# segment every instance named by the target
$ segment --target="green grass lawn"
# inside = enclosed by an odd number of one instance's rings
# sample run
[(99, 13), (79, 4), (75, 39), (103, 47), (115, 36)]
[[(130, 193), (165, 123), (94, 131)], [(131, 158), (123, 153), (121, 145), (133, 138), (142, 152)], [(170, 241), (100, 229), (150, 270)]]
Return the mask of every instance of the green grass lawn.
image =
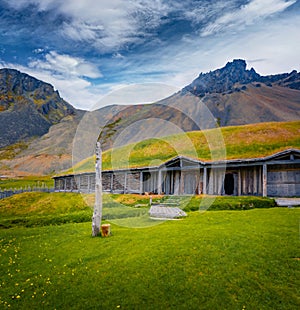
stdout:
[[(0, 230), (0, 308), (23, 309), (299, 309), (300, 268), (299, 227), (300, 212), (299, 208), (269, 208), (235, 211), (231, 210), (208, 212), (190, 211), (186, 219), (173, 221), (156, 222), (157, 225), (139, 229), (118, 226), (112, 223), (112, 236), (108, 238), (91, 238), (91, 222), (27, 228), (20, 226)], [(31, 216), (36, 218), (64, 214), (65, 207), (70, 214), (87, 211), (77, 195), (67, 197), (69, 203), (64, 207), (59, 207), (66, 197), (62, 197), (60, 192), (55, 203), (49, 201), (53, 194), (47, 196), (31, 197), (30, 201), (14, 209), (12, 201), (0, 206), (1, 218), (22, 217)], [(146, 198), (122, 197), (112, 197), (129, 206), (134, 204), (146, 202)], [(111, 202), (108, 195), (106, 202), (109, 207)], [(76, 200), (79, 211), (75, 210)], [(46, 209), (42, 214), (43, 204)], [(53, 207), (46, 207), (47, 203)]]

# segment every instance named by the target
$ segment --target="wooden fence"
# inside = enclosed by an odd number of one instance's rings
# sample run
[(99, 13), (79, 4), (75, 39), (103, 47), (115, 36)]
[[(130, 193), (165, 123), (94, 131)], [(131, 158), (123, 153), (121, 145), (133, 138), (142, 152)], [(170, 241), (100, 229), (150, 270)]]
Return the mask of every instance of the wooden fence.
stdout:
[(23, 188), (4, 190), (0, 190), (0, 199), (6, 198), (14, 195), (26, 192), (54, 192), (54, 187), (46, 187), (48, 186), (42, 187), (33, 187), (27, 186), (29, 187)]

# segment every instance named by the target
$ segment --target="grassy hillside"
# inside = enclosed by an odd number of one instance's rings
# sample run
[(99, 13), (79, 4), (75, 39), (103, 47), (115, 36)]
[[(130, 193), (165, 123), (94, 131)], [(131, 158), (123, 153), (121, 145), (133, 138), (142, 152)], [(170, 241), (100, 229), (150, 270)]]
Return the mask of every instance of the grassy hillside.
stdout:
[(71, 224), (44, 227), (0, 229), (0, 308), (23, 309), (206, 309), (294, 309), (300, 308), (299, 293), (299, 215), (299, 209), (274, 208), (272, 209), (242, 211), (192, 212), (185, 220), (165, 222), (159, 225), (142, 229), (134, 229), (112, 225), (112, 236), (108, 238), (91, 238), (91, 223)]
[[(282, 122), (262, 123), (250, 125), (226, 127), (208, 130), (190, 132), (177, 135), (173, 135), (158, 139), (149, 139), (135, 144), (131, 144), (120, 148), (107, 151), (103, 153), (103, 169), (134, 167), (153, 166), (158, 165), (165, 161), (178, 155), (182, 155), (207, 161), (219, 159), (260, 158), (290, 148), (300, 148), (300, 121), (294, 121), (292, 122)], [(94, 170), (94, 158), (88, 158), (74, 167), (74, 171), (78, 172)], [(66, 173), (73, 173), (72, 168)]]
[(8, 178), (0, 179), (0, 190), (5, 190), (25, 188), (31, 187), (30, 188), (38, 187), (38, 188), (42, 187), (46, 187), (50, 188), (54, 186), (54, 182), (52, 178), (49, 176), (40, 177), (38, 176), (27, 176), (29, 177), (15, 178)]
[(33, 175), (46, 175), (69, 168), (72, 164), (72, 143), (76, 129), (80, 120), (81, 114), (78, 112), (74, 115), (70, 115), (61, 120), (58, 124), (52, 125), (49, 131), (41, 137), (35, 137), (26, 142), (20, 142), (0, 149), (0, 174), (12, 176)]

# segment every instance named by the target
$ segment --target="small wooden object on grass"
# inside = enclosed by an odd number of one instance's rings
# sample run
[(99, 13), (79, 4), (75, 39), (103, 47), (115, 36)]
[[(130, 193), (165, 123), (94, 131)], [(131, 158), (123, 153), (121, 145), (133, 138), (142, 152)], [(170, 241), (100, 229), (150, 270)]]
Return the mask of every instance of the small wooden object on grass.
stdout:
[(101, 225), (101, 236), (103, 237), (107, 237), (111, 235), (111, 231), (110, 224), (105, 224)]

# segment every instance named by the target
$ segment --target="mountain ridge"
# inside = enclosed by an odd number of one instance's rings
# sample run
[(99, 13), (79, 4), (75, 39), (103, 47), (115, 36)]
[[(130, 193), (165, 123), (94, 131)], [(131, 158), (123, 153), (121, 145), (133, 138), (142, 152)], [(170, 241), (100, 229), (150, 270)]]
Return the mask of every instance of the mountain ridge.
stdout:
[(58, 91), (55, 91), (52, 85), (39, 80), (29, 75), (14, 69), (5, 68), (0, 70), (0, 130), (1, 134), (0, 139), (0, 147), (2, 147), (21, 141), (37, 136), (39, 137), (47, 133), (51, 126), (60, 122), (66, 115), (76, 114), (76, 109), (61, 98)]
[[(216, 126), (244, 125), (254, 123), (278, 121), (291, 121), (300, 119), (300, 74), (295, 70), (289, 73), (267, 76), (260, 76), (253, 68), (246, 70), (246, 61), (238, 59), (228, 63), (222, 68), (206, 73), (202, 73), (191, 83), (175, 94), (150, 105), (141, 105), (137, 108), (131, 107), (113, 116), (111, 121), (106, 127), (116, 124), (114, 128), (115, 134), (109, 143), (103, 139), (104, 148), (111, 147), (116, 140), (119, 132), (124, 132), (127, 128), (133, 127), (126, 135), (126, 143), (136, 142), (151, 135), (155, 137), (165, 133), (154, 120), (150, 125), (148, 120), (154, 116), (167, 121), (171, 126), (179, 126), (183, 131), (187, 131), (212, 128)], [(148, 124), (147, 129), (143, 131), (143, 124), (147, 119)], [(131, 118), (128, 111), (138, 109), (138, 114), (131, 113)]]
[(234, 87), (236, 83), (244, 85), (255, 82), (259, 83), (263, 83), (267, 86), (273, 87), (272, 83), (279, 86), (300, 90), (300, 74), (295, 70), (289, 73), (262, 76), (256, 72), (253, 67), (249, 70), (246, 69), (247, 65), (246, 61), (242, 59), (235, 59), (231, 62), (228, 62), (224, 67), (207, 73), (200, 73), (198, 77), (190, 84), (183, 88), (183, 91), (187, 91), (199, 97), (203, 97), (207, 94), (218, 93), (224, 93), (232, 91), (239, 91), (240, 89)]

